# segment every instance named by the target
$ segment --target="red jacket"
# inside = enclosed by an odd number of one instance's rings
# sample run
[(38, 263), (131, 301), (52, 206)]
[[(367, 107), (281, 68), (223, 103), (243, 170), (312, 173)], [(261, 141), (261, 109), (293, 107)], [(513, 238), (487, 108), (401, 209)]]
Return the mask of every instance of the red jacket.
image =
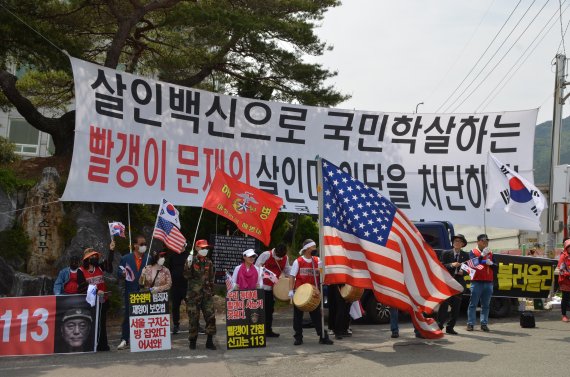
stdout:
[(476, 248), (470, 252), (469, 257), (471, 259), (478, 258), (480, 264), (484, 266), (481, 270), (476, 269), (474, 276), (471, 280), (474, 281), (487, 281), (492, 282), (494, 279), (493, 265), (487, 265), (486, 262), (488, 260), (494, 261), (492, 252), (490, 252), (486, 255), (482, 256), (480, 251)]
[(561, 253), (558, 264), (559, 274), (558, 280), (560, 289), (562, 291), (566, 291), (566, 292), (570, 291), (570, 255), (566, 250)]

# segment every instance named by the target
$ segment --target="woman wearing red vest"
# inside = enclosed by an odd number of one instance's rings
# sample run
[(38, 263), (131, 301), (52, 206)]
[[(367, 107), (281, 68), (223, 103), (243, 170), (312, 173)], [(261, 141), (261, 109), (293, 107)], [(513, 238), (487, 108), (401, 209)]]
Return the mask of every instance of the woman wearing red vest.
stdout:
[[(319, 288), (319, 258), (316, 256), (312, 256), (312, 252), (317, 252), (316, 244), (312, 239), (308, 239), (303, 242), (303, 246), (300, 252), (301, 256), (294, 261), (290, 273), (290, 286), (289, 297), (292, 299), (294, 295), (294, 290), (306, 283), (311, 284)], [(329, 338), (327, 333), (323, 332), (321, 318), (321, 308), (319, 304), (317, 308), (309, 313), (319, 338), (319, 343), (329, 345), (334, 343)], [(294, 306), (294, 310), (293, 327), (295, 332), (294, 336), (295, 340), (294, 345), (301, 345), (303, 342), (302, 325), (304, 312)]]
[[(109, 305), (108, 300), (105, 294), (107, 290), (104, 278), (104, 272), (113, 273), (112, 262), (114, 255), (114, 250), (109, 250), (109, 256), (107, 260), (100, 261), (101, 257), (100, 253), (91, 248), (89, 248), (84, 251), (82, 271), (88, 285), (97, 285), (97, 294), (101, 303), (100, 309), (98, 334), (97, 351), (110, 351), (108, 344), (106, 326), (106, 317)], [(114, 249), (114, 241), (111, 244), (111, 249)]]
[(564, 249), (560, 256), (558, 264), (559, 273), (558, 280), (559, 284), (559, 288), (562, 293), (561, 309), (562, 317), (562, 322), (568, 322), (567, 311), (567, 307), (570, 302), (570, 239), (564, 241)]
[[(278, 280), (282, 276), (289, 276), (290, 268), (288, 260), (286, 245), (284, 244), (279, 244), (278, 246), (271, 250), (263, 252), (257, 259), (256, 266), (267, 269), (273, 273)], [(263, 278), (263, 285), (265, 302), (266, 337), (279, 337), (280, 334), (274, 332), (272, 328), (274, 307), (275, 302), (273, 292), (274, 281), (268, 278)]]

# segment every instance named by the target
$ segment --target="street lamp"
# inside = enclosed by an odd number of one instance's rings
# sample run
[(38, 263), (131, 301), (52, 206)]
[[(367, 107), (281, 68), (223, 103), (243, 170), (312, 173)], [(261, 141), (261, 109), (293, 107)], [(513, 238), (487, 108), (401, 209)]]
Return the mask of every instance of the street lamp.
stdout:
[(418, 103), (416, 106), (415, 113), (418, 113), (418, 108), (419, 106), (425, 104), (422, 102)]

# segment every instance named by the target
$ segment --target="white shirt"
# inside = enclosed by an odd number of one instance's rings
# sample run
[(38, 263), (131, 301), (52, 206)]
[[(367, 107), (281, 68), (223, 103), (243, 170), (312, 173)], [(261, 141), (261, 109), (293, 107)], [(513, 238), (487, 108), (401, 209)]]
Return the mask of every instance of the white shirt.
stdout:
[[(275, 249), (267, 251), (266, 251), (261, 254), (257, 259), (255, 263), (256, 267), (263, 267), (271, 255), (273, 255), (273, 257), (278, 263), (279, 261), (275, 255), (274, 250)], [(290, 275), (290, 271), (291, 267), (289, 264), (288, 256), (286, 254), (283, 258), (287, 259), (286, 260), (285, 266), (282, 272), (284, 276), (286, 276)], [(266, 290), (272, 290), (272, 286), (263, 285), (263, 289)], [(280, 277), (278, 274), (278, 278)]]
[[(260, 288), (263, 284), (263, 279), (262, 275), (261, 270), (260, 268), (253, 264), (252, 264), (250, 268), (255, 268), (257, 272), (258, 277), (258, 281), (257, 284)], [(239, 271), (242, 265), (243, 264), (239, 264), (234, 270), (232, 276), (232, 282), (237, 285), (237, 279)], [(242, 289), (241, 287), (238, 289)]]
[[(299, 265), (297, 259), (295, 259), (290, 269), (289, 275), (295, 278), (299, 271)], [(318, 268), (322, 268), (323, 266), (321, 261), (319, 257), (317, 257), (318, 267)], [(301, 257), (308, 263), (312, 262), (311, 261), (311, 258), (306, 258), (303, 256)]]

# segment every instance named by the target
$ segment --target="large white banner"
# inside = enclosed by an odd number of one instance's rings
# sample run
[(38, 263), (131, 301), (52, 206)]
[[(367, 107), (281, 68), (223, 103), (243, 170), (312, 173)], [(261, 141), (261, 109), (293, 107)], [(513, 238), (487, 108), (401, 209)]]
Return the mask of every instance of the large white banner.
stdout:
[[(466, 114), (413, 114), (347, 110), (296, 105), (228, 96), (170, 84), (109, 69), (72, 58), (76, 98), (76, 129), (72, 167), (62, 200), (159, 204), (162, 197), (177, 205), (201, 207), (218, 166), (233, 177), (284, 198), (283, 212), (317, 213), (317, 171), (316, 156), (322, 156), (382, 193), (414, 220), (448, 220), (458, 224), (482, 225), (484, 221), (485, 175), (488, 151), (515, 168), (532, 183), (533, 147), (537, 109), (513, 112)], [(527, 229), (536, 227), (499, 210), (491, 210), (486, 217), (487, 226)]]

